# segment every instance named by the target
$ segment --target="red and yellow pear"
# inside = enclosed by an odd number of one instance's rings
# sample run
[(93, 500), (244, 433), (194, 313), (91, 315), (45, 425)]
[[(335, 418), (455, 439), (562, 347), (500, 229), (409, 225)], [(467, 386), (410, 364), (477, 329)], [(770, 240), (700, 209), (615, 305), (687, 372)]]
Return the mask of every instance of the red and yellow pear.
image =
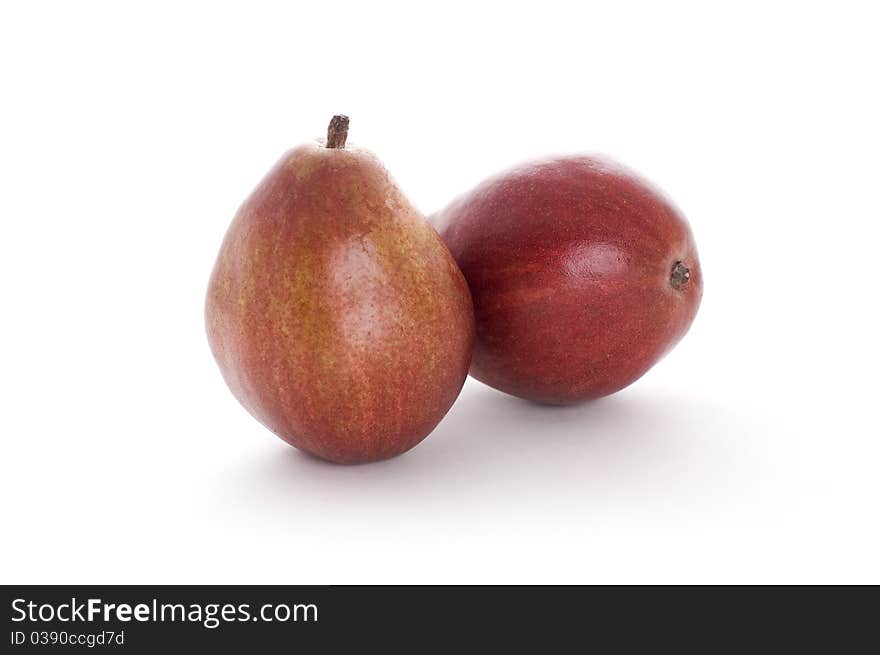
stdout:
[(238, 210), (225, 236), (209, 283), (205, 316), (209, 343), (225, 380), (234, 395), (253, 416), (287, 442), (318, 457), (338, 463), (361, 463), (391, 457), (407, 451), (429, 434), (453, 404), (467, 375), (474, 336), (474, 317), (467, 285), (444, 243), (402, 193), (376, 157), (367, 151), (347, 144), (348, 118), (338, 115), (331, 121), (327, 141), (304, 144), (285, 153)]

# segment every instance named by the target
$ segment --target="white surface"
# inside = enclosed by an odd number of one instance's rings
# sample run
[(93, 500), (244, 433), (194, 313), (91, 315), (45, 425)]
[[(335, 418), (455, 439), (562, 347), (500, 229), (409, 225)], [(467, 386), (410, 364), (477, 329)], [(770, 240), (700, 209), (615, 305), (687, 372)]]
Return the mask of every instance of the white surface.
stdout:
[[(264, 5), (81, 3), (5, 3), (0, 11), (0, 272), (3, 294), (0, 351), (0, 519), (0, 582), (156, 582), (879, 582), (877, 367), (878, 148), (877, 15), (870, 3), (741, 3), (722, 10), (711, 3), (450, 3), (389, 5), (317, 2)], [(236, 207), (285, 148), (322, 133), (335, 111), (352, 115), (351, 140), (376, 151), (414, 202), (430, 213), (489, 174), (531, 156), (561, 151), (605, 151), (659, 183), (690, 216), (707, 279), (704, 302), (691, 332), (674, 352), (637, 384), (616, 396), (580, 408), (552, 409), (529, 405), (470, 382), (446, 419), (420, 447), (393, 461), (351, 469), (324, 464), (287, 447), (249, 417), (228, 393), (207, 348), (202, 321), (203, 293), (220, 240)]]

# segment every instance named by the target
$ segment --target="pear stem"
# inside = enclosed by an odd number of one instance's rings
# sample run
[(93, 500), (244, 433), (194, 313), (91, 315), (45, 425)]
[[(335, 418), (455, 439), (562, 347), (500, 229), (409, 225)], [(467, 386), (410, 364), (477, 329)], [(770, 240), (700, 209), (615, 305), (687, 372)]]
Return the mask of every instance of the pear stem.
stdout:
[(331, 120), (328, 128), (326, 146), (328, 148), (333, 148), (344, 149), (347, 138), (349, 125), (349, 117), (344, 115), (335, 115)]

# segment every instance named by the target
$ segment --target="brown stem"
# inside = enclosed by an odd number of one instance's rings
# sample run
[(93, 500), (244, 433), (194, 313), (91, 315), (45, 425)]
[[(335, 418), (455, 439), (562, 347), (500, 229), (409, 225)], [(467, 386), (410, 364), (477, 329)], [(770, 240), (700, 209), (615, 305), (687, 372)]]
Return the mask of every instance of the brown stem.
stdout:
[(347, 138), (349, 125), (349, 117), (344, 115), (335, 115), (331, 120), (328, 128), (326, 146), (328, 148), (335, 148), (344, 149)]

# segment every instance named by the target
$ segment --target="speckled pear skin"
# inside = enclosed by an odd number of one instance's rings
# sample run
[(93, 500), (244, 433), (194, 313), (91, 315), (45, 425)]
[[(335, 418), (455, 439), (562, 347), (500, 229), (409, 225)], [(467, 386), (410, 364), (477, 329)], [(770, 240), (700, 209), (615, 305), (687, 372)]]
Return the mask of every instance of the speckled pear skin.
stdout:
[(683, 337), (693, 321), (702, 297), (703, 280), (693, 235), (683, 215), (661, 192), (627, 169), (604, 157), (564, 156), (527, 163), (489, 179), (432, 218), (470, 284), (478, 330), (470, 374), (478, 380), (510, 394), (546, 404), (570, 404), (615, 393), (641, 377)]
[(252, 415), (287, 442), (318, 457), (338, 463), (359, 463), (389, 458), (409, 450), (427, 436), (451, 407), (466, 379), (474, 337), (473, 309), (467, 285), (445, 245), (419, 212), (404, 197), (380, 162), (371, 153), (354, 147), (332, 148), (314, 142), (287, 152), (239, 209), (226, 235), (210, 279), (205, 312), (208, 340), (224, 378), (234, 395)]

